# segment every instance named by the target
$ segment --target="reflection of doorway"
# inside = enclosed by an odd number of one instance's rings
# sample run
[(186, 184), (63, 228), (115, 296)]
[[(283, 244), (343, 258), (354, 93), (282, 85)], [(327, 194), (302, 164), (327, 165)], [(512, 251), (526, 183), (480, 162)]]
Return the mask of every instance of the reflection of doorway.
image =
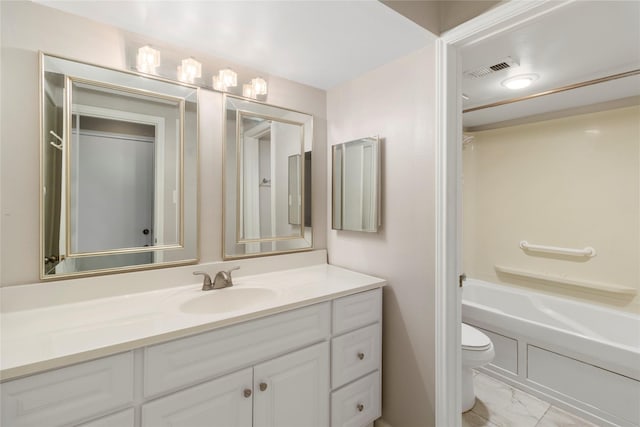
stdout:
[[(69, 226), (71, 254), (93, 253), (163, 244), (163, 162), (162, 145), (164, 130), (163, 118), (147, 116), (124, 117), (109, 110), (83, 106), (76, 106), (72, 120), (72, 133), (70, 166), (70, 221)], [(137, 254), (129, 254), (127, 258), (136, 264), (158, 261), (151, 251)]]
[(75, 184), (76, 197), (73, 209), (75, 218), (72, 243), (74, 253), (99, 252), (116, 249), (149, 246), (153, 245), (154, 189), (154, 137), (84, 130), (81, 124), (77, 148), (78, 163)]

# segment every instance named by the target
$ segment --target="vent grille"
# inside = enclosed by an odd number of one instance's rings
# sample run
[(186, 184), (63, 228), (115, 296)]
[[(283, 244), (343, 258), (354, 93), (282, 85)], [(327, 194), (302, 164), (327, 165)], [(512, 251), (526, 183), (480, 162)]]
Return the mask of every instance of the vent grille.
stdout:
[(501, 63), (493, 65), (489, 67), (491, 70), (496, 71), (502, 70), (507, 68), (511, 68), (511, 67), (508, 63), (504, 62), (501, 62)]
[(507, 69), (518, 67), (519, 63), (511, 57), (507, 57), (492, 65), (485, 66), (479, 67), (475, 69), (466, 71), (463, 73), (466, 78), (475, 79), (479, 78)]

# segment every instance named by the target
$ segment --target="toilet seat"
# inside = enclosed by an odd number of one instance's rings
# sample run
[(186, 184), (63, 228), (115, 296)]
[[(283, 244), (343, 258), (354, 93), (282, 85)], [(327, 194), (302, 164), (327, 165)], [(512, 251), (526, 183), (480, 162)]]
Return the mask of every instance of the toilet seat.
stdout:
[(487, 350), (492, 347), (492, 343), (489, 337), (485, 334), (477, 329), (466, 324), (462, 323), (461, 335), (462, 349), (470, 351), (483, 351)]

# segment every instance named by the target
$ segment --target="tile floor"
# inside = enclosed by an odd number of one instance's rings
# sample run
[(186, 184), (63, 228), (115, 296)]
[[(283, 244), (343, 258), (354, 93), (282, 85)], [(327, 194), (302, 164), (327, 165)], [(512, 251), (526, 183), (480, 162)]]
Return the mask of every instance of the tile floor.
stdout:
[(572, 426), (581, 427), (598, 427), (592, 423), (565, 411), (522, 391), (515, 389), (508, 385), (482, 373), (474, 372), (474, 384), (477, 398), (475, 406), (469, 411), (462, 415), (462, 427), (568, 427)]

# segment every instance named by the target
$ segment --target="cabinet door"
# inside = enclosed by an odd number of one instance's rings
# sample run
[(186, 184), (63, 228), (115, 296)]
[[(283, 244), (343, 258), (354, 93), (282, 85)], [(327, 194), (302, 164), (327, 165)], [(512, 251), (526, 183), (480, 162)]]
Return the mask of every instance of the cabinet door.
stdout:
[(291, 353), (256, 366), (254, 370), (254, 404), (253, 427), (326, 427), (329, 423), (329, 345), (326, 341), (319, 344)]
[(135, 421), (134, 410), (135, 409), (131, 408), (124, 411), (111, 415), (103, 417), (93, 421), (76, 426), (77, 427), (135, 427)]
[(142, 427), (172, 427), (176, 426), (195, 427), (252, 427), (252, 395), (251, 391), (252, 377), (252, 369), (248, 368), (243, 370), (164, 397), (143, 405), (142, 410)]

